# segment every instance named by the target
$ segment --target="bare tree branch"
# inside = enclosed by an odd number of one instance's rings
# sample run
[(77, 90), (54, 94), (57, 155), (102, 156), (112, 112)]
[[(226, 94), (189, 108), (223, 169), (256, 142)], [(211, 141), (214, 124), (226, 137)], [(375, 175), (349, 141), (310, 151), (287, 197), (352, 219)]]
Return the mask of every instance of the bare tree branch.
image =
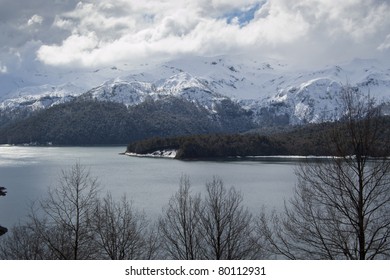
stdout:
[(335, 156), (327, 162), (309, 163), (304, 164), (297, 168), (298, 183), (294, 197), (286, 207), (283, 215), (274, 214), (271, 220), (267, 220), (264, 216), (259, 219), (257, 228), (260, 236), (268, 241), (272, 253), (292, 259), (378, 259), (389, 258), (390, 244), (390, 161), (387, 157), (389, 144), (381, 136), (381, 117), (371, 98), (365, 97), (350, 87), (346, 87), (343, 96), (346, 114), (344, 119), (330, 137), (330, 142), (335, 152)]

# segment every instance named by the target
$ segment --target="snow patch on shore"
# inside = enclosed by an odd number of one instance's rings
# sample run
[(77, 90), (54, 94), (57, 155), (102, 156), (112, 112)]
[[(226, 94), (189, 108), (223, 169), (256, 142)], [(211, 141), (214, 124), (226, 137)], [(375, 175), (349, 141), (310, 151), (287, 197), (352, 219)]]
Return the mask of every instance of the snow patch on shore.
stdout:
[(158, 150), (151, 153), (143, 154), (132, 153), (126, 152), (125, 155), (139, 157), (146, 157), (165, 158), (175, 158), (177, 153), (177, 150), (173, 149), (169, 149), (165, 150)]

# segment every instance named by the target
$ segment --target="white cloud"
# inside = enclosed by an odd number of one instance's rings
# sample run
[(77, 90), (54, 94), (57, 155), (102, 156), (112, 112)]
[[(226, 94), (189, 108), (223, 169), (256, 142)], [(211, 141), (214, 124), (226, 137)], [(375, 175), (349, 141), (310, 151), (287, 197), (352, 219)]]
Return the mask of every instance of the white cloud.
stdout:
[(56, 45), (50, 46), (43, 46), (39, 49), (37, 53), (39, 59), (50, 64), (56, 65), (60, 65), (73, 64), (77, 66), (85, 66), (92, 63), (90, 57), (95, 49), (99, 47), (99, 42), (97, 36), (92, 32), (85, 35), (79, 35), (75, 34), (70, 36), (64, 40), (60, 46)]
[(378, 50), (382, 51), (386, 51), (386, 50), (390, 49), (390, 34), (388, 34), (385, 39), (383, 43), (382, 43), (378, 46)]
[(8, 70), (6, 66), (2, 64), (1, 60), (0, 62), (0, 74), (4, 74), (8, 72)]
[(72, 20), (64, 18), (57, 16), (56, 16), (53, 23), (53, 26), (61, 29), (68, 30), (72, 30), (74, 28), (74, 24), (73, 24)]
[(299, 9), (292, 9), (288, 3), (290, 2), (274, 0), (276, 1), (271, 1), (262, 7), (256, 15), (255, 19), (248, 27), (260, 43), (269, 44), (292, 43), (306, 36), (310, 27), (310, 23), (306, 21)]
[(36, 14), (34, 15), (28, 20), (27, 24), (28, 26), (37, 25), (41, 25), (43, 22), (44, 18), (41, 16)]
[[(239, 1), (221, 0), (173, 0), (159, 1), (155, 0), (135, 1), (118, 0), (114, 1), (100, 0), (79, 2), (73, 9), (56, 16), (52, 27), (68, 32), (66, 37), (55, 43), (43, 42), (37, 53), (38, 59), (46, 64), (76, 67), (94, 67), (98, 65), (108, 65), (125, 60), (129, 63), (161, 58), (168, 58), (185, 54), (215, 55), (234, 52), (259, 53), (264, 56), (271, 55), (300, 62), (312, 63), (316, 62), (323, 63), (350, 59), (356, 56), (376, 56), (379, 52), (388, 50), (388, 39), (384, 40), (390, 29), (390, 3), (385, 0), (347, 0), (343, 1), (333, 0), (243, 0)], [(258, 9), (248, 21), (241, 25), (238, 17), (234, 15), (254, 8)]]

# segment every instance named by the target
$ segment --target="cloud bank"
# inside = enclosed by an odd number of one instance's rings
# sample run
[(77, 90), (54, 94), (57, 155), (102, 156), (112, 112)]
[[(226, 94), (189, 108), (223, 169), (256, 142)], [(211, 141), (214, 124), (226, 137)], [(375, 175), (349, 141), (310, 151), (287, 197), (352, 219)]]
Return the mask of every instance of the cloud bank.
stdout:
[(23, 60), (55, 67), (89, 68), (113, 65), (119, 62), (124, 62), (135, 65), (147, 61), (167, 60), (185, 55), (203, 55), (208, 56), (243, 53), (252, 56), (275, 57), (297, 64), (306, 65), (335, 63), (355, 58), (390, 58), (390, 2), (385, 0), (347, 0), (343, 1), (329, 0), (241, 0), (237, 1), (223, 0), (147, 0), (141, 1), (119, 0), (53, 1), (45, 0), (31, 1), (18, 7), (22, 0), (2, 0), (7, 4), (7, 9), (0, 11), (0, 31), (5, 35), (1, 40), (0, 66), (3, 72), (10, 69), (12, 59), (23, 65)]

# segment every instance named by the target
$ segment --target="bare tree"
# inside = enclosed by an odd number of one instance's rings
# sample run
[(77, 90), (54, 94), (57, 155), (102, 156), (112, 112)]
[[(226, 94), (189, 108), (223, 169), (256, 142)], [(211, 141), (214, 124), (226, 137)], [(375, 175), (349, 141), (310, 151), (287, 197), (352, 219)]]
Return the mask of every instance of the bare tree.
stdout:
[(200, 233), (202, 209), (201, 208), (201, 200), (200, 195), (191, 195), (190, 188), (191, 185), (188, 177), (182, 176), (180, 180), (180, 184), (178, 192), (171, 198), (167, 207), (159, 220), (159, 230), (162, 240), (163, 246), (168, 258), (187, 260), (201, 259), (200, 251), (202, 247), (202, 239)]
[(136, 259), (144, 259), (153, 258), (156, 248), (148, 230), (149, 223), (146, 219), (145, 215), (135, 210), (125, 196), (118, 202), (114, 201), (110, 193), (96, 205), (93, 221), (93, 230), (95, 234), (95, 240), (97, 247), (102, 249), (99, 258), (107, 258), (115, 260)]
[(247, 209), (242, 206), (242, 195), (232, 187), (230, 189), (226, 189), (221, 179), (214, 177), (212, 181), (206, 184), (207, 193), (203, 204), (202, 227), (202, 235), (205, 240), (205, 245), (203, 248), (203, 254), (206, 259), (214, 259), (219, 260), (224, 259), (228, 260), (239, 259), (249, 259), (257, 257), (257, 251), (252, 238), (252, 216)]
[(273, 214), (270, 219), (263, 215), (260, 220), (258, 229), (262, 237), (266, 239), (274, 253), (292, 259), (388, 259), (390, 255), (390, 161), (387, 157), (388, 153), (386, 139), (382, 134), (381, 117), (371, 98), (365, 99), (352, 88), (346, 87), (344, 94), (344, 99), (346, 115), (343, 121), (330, 136), (330, 140), (335, 156), (324, 162), (303, 164), (296, 171), (298, 182), (294, 198), (290, 202), (285, 208), (284, 215)]
[(156, 257), (159, 246), (157, 232), (154, 226), (150, 225), (144, 214), (135, 209), (125, 196), (117, 203), (109, 193), (102, 200), (98, 196), (100, 189), (96, 178), (92, 177), (90, 171), (80, 164), (77, 163), (68, 170), (62, 171), (57, 188), (49, 189), (47, 198), (32, 204), (29, 217), (26, 223), (13, 227), (11, 233), (0, 242), (0, 259), (151, 259)]
[(55, 255), (57, 259), (93, 259), (95, 252), (93, 244), (93, 233), (91, 229), (91, 219), (96, 207), (98, 188), (97, 179), (91, 176), (91, 172), (79, 163), (77, 163), (68, 170), (63, 170), (59, 182), (59, 186), (48, 191), (48, 198), (40, 202), (40, 208), (43, 213), (32, 212), (31, 219), (33, 221), (35, 228), (46, 244)]
[(10, 232), (0, 243), (0, 259), (21, 260), (38, 260), (51, 259), (52, 257), (44, 241), (40, 236), (35, 230), (33, 225), (27, 223), (15, 226), (11, 228)]
[(259, 251), (255, 245), (253, 237), (252, 217), (248, 210), (242, 206), (242, 196), (233, 187), (227, 190), (224, 186), (222, 180), (215, 177), (212, 181), (206, 184), (206, 194), (204, 199), (201, 198), (200, 194), (192, 195), (190, 191), (190, 183), (188, 177), (183, 177), (180, 182), (180, 187), (178, 191), (171, 199), (168, 206), (159, 222), (163, 245), (170, 258), (179, 259), (251, 259), (259, 256)]

